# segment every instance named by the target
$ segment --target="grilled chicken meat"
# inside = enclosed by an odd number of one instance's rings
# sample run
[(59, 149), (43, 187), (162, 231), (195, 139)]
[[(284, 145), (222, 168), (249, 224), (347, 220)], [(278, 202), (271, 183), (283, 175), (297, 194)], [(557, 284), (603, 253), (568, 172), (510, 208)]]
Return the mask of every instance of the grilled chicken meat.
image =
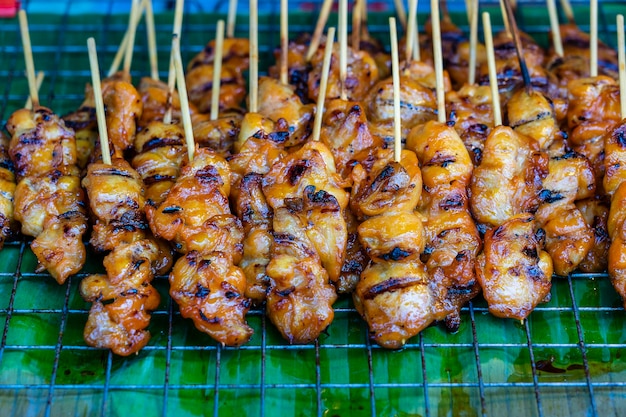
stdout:
[[(288, 80), (288, 85), (293, 87), (293, 92), (298, 96), (303, 103), (308, 104), (310, 100), (308, 96), (308, 80), (310, 68), (306, 58), (310, 41), (308, 34), (304, 34), (295, 40), (290, 40), (287, 50)], [(277, 64), (268, 68), (268, 73), (272, 78), (279, 79), (280, 75), (280, 61), (281, 49), (277, 48), (274, 52), (275, 59)]]
[(544, 232), (537, 225), (532, 215), (528, 213), (523, 213), (512, 217), (496, 228), (488, 230), (484, 237), (484, 251), (478, 256), (476, 272), (478, 280), (483, 290), (483, 294), (489, 305), (489, 311), (497, 317), (524, 320), (538, 304), (549, 300), (550, 296), (552, 269), (552, 261), (549, 255), (543, 249)]
[(228, 200), (231, 184), (229, 165), (224, 159), (208, 148), (197, 148), (193, 160), (184, 165), (176, 182), (163, 202), (157, 207), (149, 205), (145, 209), (151, 228), (156, 235), (174, 243), (175, 248), (184, 255), (176, 263), (169, 277), (171, 297), (178, 303), (183, 317), (192, 319), (197, 329), (208, 334), (223, 345), (238, 346), (248, 341), (253, 331), (245, 322), (245, 316), (250, 306), (250, 300), (244, 296), (246, 282), (244, 272), (235, 265), (241, 260), (243, 231), (240, 221), (231, 214)]
[(605, 76), (594, 77), (575, 80), (569, 83), (569, 105), (567, 115), (567, 123), (569, 130), (569, 141), (574, 151), (587, 157), (593, 166), (599, 195), (603, 194), (602, 180), (605, 171), (604, 156), (604, 136), (615, 124), (621, 120), (619, 98), (619, 87), (615, 80)]
[(102, 91), (103, 99), (106, 111), (106, 121), (108, 137), (113, 146), (113, 152), (120, 156), (126, 151), (132, 148), (137, 128), (137, 122), (141, 118), (143, 109), (142, 97), (132, 84), (127, 81), (110, 81), (104, 85)]
[[(356, 51), (348, 47), (346, 83), (346, 89), (347, 99), (353, 101), (364, 101), (373, 85), (378, 81), (379, 77), (378, 68), (374, 59), (366, 51)], [(322, 75), (322, 67), (323, 63), (324, 47), (320, 47), (313, 56), (311, 60), (311, 64), (312, 68), (308, 76), (308, 96), (310, 100), (316, 101), (319, 94), (319, 88)], [(328, 78), (328, 84), (326, 96), (329, 99), (340, 97), (341, 89), (339, 62), (339, 44), (335, 43), (333, 50)]]
[(12, 136), (9, 146), (9, 153), (14, 163), (19, 181), (15, 189), (14, 218), (22, 224), (22, 233), (34, 237), (31, 247), (39, 263), (38, 272), (46, 269), (61, 285), (70, 276), (80, 271), (85, 261), (85, 248), (81, 238), (86, 230), (86, 207), (76, 164), (76, 146), (73, 131), (65, 126), (64, 122), (46, 108), (38, 107), (32, 111), (24, 109), (15, 111), (7, 123), (7, 128)]
[(359, 239), (372, 261), (364, 270), (353, 294), (356, 309), (368, 323), (371, 338), (385, 348), (397, 349), (403, 346), (408, 339), (416, 335), (433, 321), (435, 296), (429, 284), (429, 278), (425, 265), (419, 260), (425, 246), (424, 231), (421, 217), (415, 213), (422, 190), (422, 181), (417, 158), (413, 151), (403, 150), (400, 163), (387, 159), (379, 159), (368, 173), (360, 164), (353, 169), (354, 184), (351, 196), (352, 209), (362, 222), (358, 228)]
[(207, 115), (192, 115), (193, 130), (195, 143), (200, 147), (207, 147), (212, 149), (220, 155), (225, 158), (232, 154), (233, 146), (239, 133), (240, 127), (243, 117), (242, 113), (234, 111), (222, 112), (217, 119), (213, 120)]
[(509, 127), (499, 126), (491, 131), (485, 143), (482, 162), (473, 172), (470, 189), (470, 198), (472, 214), (478, 223), (490, 227), (496, 227), (518, 214), (534, 212), (540, 203), (540, 192), (542, 188), (542, 181), (548, 173), (548, 159), (546, 154), (540, 151), (538, 143), (534, 139), (517, 133)]
[(273, 222), (274, 243), (271, 252), (271, 259), (265, 270), (270, 282), (267, 295), (267, 311), (270, 318), (285, 338), (291, 343), (308, 343), (315, 339), (330, 323), (334, 316), (332, 305), (337, 297), (332, 283), (339, 279), (345, 256), (347, 241), (347, 228), (343, 213), (348, 203), (348, 195), (344, 190), (344, 183), (336, 172), (332, 155), (326, 146), (318, 142), (309, 142), (299, 150), (276, 162), (265, 176), (262, 191), (274, 213)]
[(0, 249), (2, 249), (5, 241), (13, 236), (14, 228), (14, 197), (16, 184), (13, 164), (8, 154), (9, 144), (9, 139), (0, 131)]
[[(221, 110), (238, 109), (246, 95), (245, 81), (243, 77), (243, 71), (247, 69), (249, 64), (249, 43), (247, 39), (232, 38), (224, 39), (222, 63), (219, 106)], [(215, 45), (214, 39), (191, 60), (187, 68), (186, 81), (190, 101), (195, 105), (200, 112), (205, 113), (210, 112), (213, 77)]]
[(595, 198), (581, 200), (576, 202), (576, 206), (580, 211), (587, 224), (591, 229), (593, 233), (594, 241), (584, 260), (578, 265), (578, 269), (583, 272), (602, 272), (607, 270), (607, 259), (610, 242), (607, 226), (609, 208), (602, 198), (596, 196)]
[(167, 124), (154, 120), (147, 125), (136, 135), (134, 147), (138, 154), (132, 160), (133, 167), (141, 177), (145, 187), (145, 199), (150, 200), (157, 205), (163, 201), (178, 176), (186, 151), (184, 132), (181, 126), (173, 124)]
[[(149, 77), (143, 77), (140, 82), (138, 89), (140, 96), (141, 94), (143, 111), (137, 124), (142, 128), (154, 121), (162, 121), (168, 107), (168, 95), (169, 97), (168, 87), (165, 82), (153, 79)], [(179, 96), (176, 89), (170, 98), (172, 110), (172, 119), (181, 121)], [(193, 103), (189, 103), (190, 111), (192, 118), (198, 114), (198, 110)]]
[(467, 189), (473, 169), (473, 164), (463, 142), (453, 128), (441, 123), (432, 121), (412, 129), (407, 139), (407, 149), (414, 150), (420, 162), (423, 182), (423, 191), (418, 209), (426, 220), (424, 224), (426, 245), (421, 258), (425, 264), (430, 278), (430, 285), (435, 294), (434, 311), (436, 321), (445, 319), (448, 328), (455, 331), (460, 324), (460, 309), (481, 291), (474, 274), (475, 261), (481, 246), (481, 240), (469, 210)]
[(576, 205), (574, 201), (593, 197), (595, 193), (595, 181), (592, 168), (586, 157), (571, 152), (559, 157), (550, 158), (548, 175), (543, 181), (543, 189), (540, 195), (543, 201), (535, 214), (537, 225), (545, 231), (546, 250), (551, 256), (555, 273), (564, 276), (574, 271), (587, 255), (594, 243), (593, 231)]
[(447, 120), (454, 124), (454, 128), (462, 139), (468, 151), (474, 165), (481, 165), (484, 143), (493, 126), (493, 116), (492, 103), (490, 89), (488, 86), (469, 85), (463, 85), (459, 91), (449, 91), (446, 95), (446, 103), (449, 111)]
[(85, 169), (90, 160), (96, 143), (98, 139), (98, 131), (96, 117), (95, 100), (91, 84), (86, 84), (85, 89), (85, 99), (76, 111), (62, 116), (66, 126), (74, 130), (75, 134), (76, 150), (76, 163), (81, 170)]

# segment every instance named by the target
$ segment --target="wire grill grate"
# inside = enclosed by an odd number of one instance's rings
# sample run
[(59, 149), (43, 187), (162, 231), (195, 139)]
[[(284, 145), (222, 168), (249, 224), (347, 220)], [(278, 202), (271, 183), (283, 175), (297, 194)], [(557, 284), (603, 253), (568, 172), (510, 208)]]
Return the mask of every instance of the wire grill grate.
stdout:
[[(238, 349), (221, 348), (183, 319), (167, 294), (167, 277), (159, 277), (154, 281), (164, 300), (151, 321), (152, 341), (137, 357), (119, 358), (106, 351), (86, 346), (81, 337), (89, 306), (77, 293), (81, 278), (102, 270), (100, 259), (95, 255), (82, 272), (58, 287), (47, 275), (34, 273), (35, 261), (26, 240), (8, 243), (0, 255), (0, 321), (3, 335), (0, 344), (0, 407), (5, 415), (124, 415), (138, 411), (150, 415), (273, 415), (278, 408), (284, 414), (358, 416), (393, 415), (516, 415), (533, 416), (578, 415), (619, 416), (626, 401), (626, 359), (620, 353), (626, 346), (626, 328), (623, 309), (605, 274), (576, 274), (555, 280), (552, 301), (539, 307), (524, 324), (500, 320), (488, 315), (485, 302), (479, 298), (463, 309), (461, 329), (453, 335), (434, 325), (412, 340), (399, 352), (390, 352), (369, 343), (367, 329), (347, 298), (336, 304), (336, 321), (314, 345), (286, 346), (260, 309), (251, 311), (249, 320), (256, 333), (249, 344)], [(41, 92), (42, 102), (62, 115), (82, 103), (84, 83), (90, 81), (84, 39), (96, 35), (102, 68), (109, 64), (125, 29), (127, 1), (110, 1), (88, 19), (74, 14), (74, 9), (96, 2), (67, 0), (60, 15), (38, 14), (44, 2), (28, 1), (36, 67), (47, 73)], [(0, 41), (0, 119), (4, 122), (11, 112), (23, 106), (27, 93), (17, 21), (1, 22)], [(210, 13), (225, 13), (226, 4), (187, 1), (183, 51), (186, 61), (213, 36), (215, 18)], [(278, 6), (272, 3), (261, 8), (261, 54), (267, 55), (279, 40), (270, 22), (277, 22)], [(548, 17), (537, 19), (536, 4), (520, 2), (520, 22), (526, 31), (545, 43)], [(314, 17), (296, 9), (319, 9), (319, 0), (292, 2), (291, 35), (312, 29)], [(614, 16), (620, 5), (618, 1), (600, 2), (601, 38), (614, 46)], [(161, 74), (166, 67), (171, 12), (156, 13)], [(391, 10), (391, 2), (375, 3), (383, 12), (370, 16), (372, 34), (386, 41), (385, 8)], [(138, 34), (134, 76), (148, 74), (146, 41)], [(481, 2), (484, 9), (497, 12), (497, 2)], [(248, 28), (240, 17), (237, 33), (246, 36)], [(168, 2), (155, 2), (155, 8), (166, 9)]]

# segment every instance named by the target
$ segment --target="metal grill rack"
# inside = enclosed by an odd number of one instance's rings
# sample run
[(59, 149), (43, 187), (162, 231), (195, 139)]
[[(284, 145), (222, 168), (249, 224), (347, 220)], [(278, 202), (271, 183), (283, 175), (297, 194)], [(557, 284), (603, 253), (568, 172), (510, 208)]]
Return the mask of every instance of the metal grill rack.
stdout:
[[(92, 254), (84, 270), (60, 287), (46, 274), (34, 274), (35, 260), (25, 239), (7, 244), (0, 254), (0, 408), (2, 415), (17, 416), (95, 415), (112, 416), (140, 413), (151, 416), (232, 415), (373, 416), (377, 415), (464, 416), (565, 416), (574, 415), (621, 416), (626, 402), (626, 321), (620, 301), (604, 274), (579, 274), (555, 279), (550, 303), (540, 305), (524, 324), (489, 316), (484, 300), (477, 299), (462, 310), (462, 326), (454, 335), (435, 325), (427, 329), (398, 352), (387, 351), (369, 343), (365, 325), (347, 298), (337, 301), (335, 321), (314, 345), (288, 346), (259, 309), (251, 311), (248, 320), (256, 332), (249, 344), (238, 349), (222, 348), (182, 318), (167, 295), (167, 277), (158, 277), (155, 284), (164, 298), (149, 327), (154, 338), (138, 355), (124, 359), (84, 344), (82, 333), (89, 307), (78, 294), (78, 283), (88, 274), (102, 271), (101, 258)], [(90, 80), (84, 39), (95, 34), (103, 69), (109, 64), (125, 29), (127, 2), (101, 2), (100, 11), (87, 17), (74, 15), (74, 10), (94, 1), (62, 1), (62, 12), (44, 14), (45, 2), (28, 1), (36, 69), (47, 70), (40, 101), (62, 115), (82, 103), (84, 84)], [(16, 20), (0, 21), (0, 121), (23, 105), (27, 92), (19, 32)], [(187, 60), (214, 36), (215, 13), (224, 14), (225, 4), (187, 1), (183, 41), (183, 58)], [(316, 15), (297, 10), (319, 10), (318, 0), (291, 2), (291, 34), (311, 30)], [(538, 4), (520, 2), (520, 23), (527, 32), (546, 43), (547, 17), (536, 20)], [(279, 40), (270, 22), (277, 22), (278, 6), (271, 4), (261, 7), (261, 56), (272, 50)], [(618, 1), (600, 2), (601, 38), (614, 46), (614, 14), (621, 7)], [(161, 77), (165, 75), (172, 14), (157, 12)], [(377, 3), (382, 19), (371, 16), (371, 34), (387, 41), (385, 17), (392, 8), (391, 2)], [(138, 34), (133, 76), (148, 74), (146, 41)], [(247, 33), (246, 18), (240, 17), (237, 30), (244, 37)], [(481, 3), (484, 9), (497, 12), (497, 3)], [(165, 10), (168, 4), (155, 1), (155, 6)], [(588, 21), (579, 18), (582, 29)], [(585, 5), (574, 2), (578, 10)]]

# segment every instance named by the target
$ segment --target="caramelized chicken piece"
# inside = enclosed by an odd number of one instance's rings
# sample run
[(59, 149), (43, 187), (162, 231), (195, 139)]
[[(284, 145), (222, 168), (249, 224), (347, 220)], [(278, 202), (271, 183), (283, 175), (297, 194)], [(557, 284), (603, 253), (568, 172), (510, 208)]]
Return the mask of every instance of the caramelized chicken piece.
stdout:
[[(202, 113), (208, 113), (211, 109), (211, 99), (213, 84), (213, 73), (214, 67), (211, 65), (201, 65), (190, 70), (186, 75), (186, 83), (189, 95), (189, 99), (197, 108)], [(224, 63), (221, 70), (220, 80), (220, 97), (219, 104), (220, 110), (238, 109), (246, 96), (246, 91), (244, 78), (239, 70), (229, 66)]]
[(233, 145), (239, 133), (240, 127), (243, 117), (241, 113), (236, 111), (231, 111), (227, 112), (222, 112), (216, 120), (211, 120), (205, 115), (192, 116), (194, 139), (196, 144), (200, 147), (206, 147), (210, 148), (224, 158), (228, 157), (232, 152)]
[(449, 111), (447, 120), (454, 124), (455, 129), (463, 141), (472, 159), (473, 165), (480, 165), (482, 158), (485, 140), (493, 127), (493, 115), (491, 95), (489, 86), (468, 85), (464, 85), (459, 91), (451, 91), (446, 94), (446, 101)]
[(152, 230), (156, 235), (173, 242), (176, 249), (186, 254), (178, 260), (170, 276), (170, 295), (178, 302), (182, 316), (192, 319), (196, 327), (224, 345), (238, 346), (248, 341), (253, 331), (245, 322), (245, 316), (250, 306), (250, 300), (245, 297), (246, 281), (243, 271), (235, 265), (240, 262), (242, 254), (243, 229), (239, 220), (231, 214), (228, 199), (230, 192), (230, 168), (225, 160), (208, 148), (197, 148), (193, 160), (184, 165), (176, 182), (163, 202), (157, 207), (146, 205), (146, 214)]
[[(227, 66), (237, 70), (240, 73), (247, 69), (249, 65), (249, 51), (250, 49), (249, 40), (244, 38), (225, 38), (223, 44), (222, 67)], [(188, 64), (187, 71), (189, 72), (198, 67), (204, 65), (213, 65), (215, 57), (215, 40), (211, 40), (204, 49), (195, 56)]]
[(615, 80), (605, 76), (599, 76), (572, 81), (568, 86), (569, 94), (569, 105), (567, 115), (567, 122), (569, 129), (569, 140), (574, 151), (583, 155), (589, 159), (593, 166), (599, 194), (603, 193), (601, 186), (605, 168), (604, 159), (604, 137), (621, 118), (619, 100), (619, 87)]
[(243, 295), (246, 289), (246, 279), (241, 269), (233, 265), (230, 254), (223, 252), (213, 252), (203, 255), (194, 250), (186, 254), (177, 261), (170, 275), (170, 295), (178, 303), (182, 317), (192, 319), (197, 329), (208, 334), (214, 339), (223, 345), (230, 346), (239, 346), (247, 342), (254, 331), (245, 323), (245, 316), (250, 307), (250, 300)]
[(358, 229), (359, 223), (351, 210), (345, 210), (345, 217), (348, 233), (345, 259), (341, 271), (340, 275), (336, 283), (337, 293), (344, 294), (352, 293), (355, 289), (360, 279), (361, 274), (369, 263), (369, 259), (365, 250), (358, 239)]
[[(437, 108), (435, 90), (435, 73), (433, 67), (421, 62), (410, 61), (400, 76), (400, 108), (403, 132), (401, 137), (405, 138), (411, 128), (427, 121), (437, 119)], [(377, 128), (375, 132), (379, 132), (391, 145), (393, 141), (393, 83), (391, 77), (378, 82), (373, 86), (364, 102), (368, 103), (368, 118)], [(451, 84), (446, 72), (444, 74), (444, 91), (451, 91)]]
[[(353, 101), (364, 101), (373, 85), (378, 81), (379, 77), (378, 68), (374, 59), (365, 51), (355, 51), (351, 48), (348, 48), (346, 83), (346, 89), (347, 99)], [(320, 47), (313, 56), (311, 60), (312, 69), (309, 73), (308, 80), (308, 97), (313, 101), (317, 100), (322, 72), (324, 47)], [(329, 99), (340, 97), (341, 90), (341, 86), (339, 70), (339, 44), (335, 43), (333, 50), (328, 78), (328, 84), (326, 96)]]
[(102, 94), (106, 112), (106, 121), (108, 137), (113, 146), (114, 152), (120, 153), (132, 148), (137, 127), (137, 122), (141, 117), (143, 109), (142, 98), (133, 85), (126, 81), (113, 81), (107, 83), (103, 89)]
[(551, 158), (549, 164), (549, 173), (543, 181), (543, 189), (541, 193), (542, 203), (536, 213), (536, 223), (545, 231), (546, 250), (552, 258), (555, 273), (559, 275), (567, 275), (575, 270), (580, 263), (585, 259), (594, 242), (593, 232), (574, 203), (578, 200), (593, 197), (595, 192), (595, 182), (591, 165), (584, 156), (573, 153), (569, 153), (559, 157)]
[(473, 172), (470, 189), (470, 200), (472, 213), (477, 222), (487, 226), (497, 227), (515, 215), (532, 212), (536, 210), (540, 202), (539, 196), (542, 185), (542, 180), (548, 173), (548, 160), (547, 155), (539, 150), (539, 145), (534, 139), (517, 133), (509, 127), (499, 126), (491, 131), (485, 143), (482, 163)]
[[(168, 87), (165, 82), (153, 79), (149, 77), (143, 77), (139, 83), (138, 91), (141, 96), (142, 100), (143, 111), (137, 125), (143, 128), (153, 121), (162, 121), (168, 107)], [(179, 95), (175, 89), (171, 97), (172, 117), (175, 120), (181, 120)], [(190, 112), (193, 117), (198, 115), (198, 111), (193, 103), (189, 103)]]
[(425, 263), (430, 278), (429, 282), (436, 295), (434, 313), (437, 320), (445, 319), (448, 328), (455, 331), (460, 324), (460, 309), (481, 291), (474, 274), (475, 261), (481, 246), (481, 240), (469, 210), (467, 190), (473, 169), (473, 164), (463, 142), (454, 129), (444, 124), (432, 121), (412, 129), (407, 139), (407, 148), (415, 151), (421, 165), (424, 190), (418, 210), (426, 220), (424, 226), (425, 230), (426, 246), (421, 258)]
[(251, 172), (244, 175), (239, 185), (239, 191), (236, 206), (237, 215), (243, 225), (245, 236), (243, 243), (243, 256), (239, 265), (246, 277), (247, 283), (245, 295), (257, 305), (261, 305), (265, 299), (270, 282), (265, 270), (270, 260), (271, 250), (274, 240), (271, 232), (272, 230), (273, 211), (268, 205), (262, 190), (263, 174)]
[(15, 173), (18, 181), (25, 177), (45, 175), (51, 170), (66, 167), (74, 166), (76, 162), (76, 146), (74, 132), (66, 127), (64, 122), (49, 109), (44, 107), (38, 107), (34, 110), (20, 109), (13, 113), (7, 122), (6, 128), (11, 135), (9, 147), (9, 154), (15, 166)]
[(506, 105), (507, 109), (508, 125), (518, 133), (529, 136), (537, 141), (541, 150), (546, 150), (551, 146), (554, 141), (563, 137), (556, 120), (554, 107), (550, 99), (549, 99), (540, 92), (533, 89), (529, 92), (527, 88), (520, 88), (509, 100)]
[[(310, 39), (306, 33), (296, 39), (290, 41), (287, 50), (288, 80), (288, 84), (293, 87), (293, 92), (300, 98), (301, 102), (306, 104), (309, 102), (308, 91), (308, 80), (310, 68), (309, 64), (306, 60), (306, 54), (308, 50)], [(280, 79), (280, 66), (279, 61), (281, 53), (281, 49), (276, 47), (274, 54), (277, 64), (269, 68), (268, 72), (271, 77), (276, 79)], [(264, 101), (259, 100), (261, 104)]]
[(150, 320), (150, 313), (158, 307), (160, 300), (159, 294), (150, 283), (155, 275), (163, 265), (162, 260), (164, 256), (171, 262), (171, 256), (163, 252), (164, 248), (151, 239), (143, 239), (117, 247), (105, 257), (104, 264), (107, 274), (98, 274), (89, 276), (81, 281), (80, 292), (85, 301), (93, 302), (84, 331), (84, 338), (88, 345), (100, 348), (110, 348), (116, 355), (126, 356), (137, 352), (147, 344), (151, 335), (146, 329)]
[(146, 189), (144, 195), (146, 200), (150, 200), (157, 205), (163, 201), (179, 174), (181, 165), (186, 153), (184, 133), (182, 126), (171, 124), (165, 124), (159, 121), (152, 121), (140, 132), (136, 136), (134, 146), (138, 153), (132, 160), (133, 167), (141, 177)]
[(90, 242), (94, 249), (101, 252), (112, 250), (119, 246), (132, 243), (145, 237), (144, 231), (147, 227), (144, 212), (145, 201), (143, 184), (139, 175), (124, 159), (114, 158), (111, 165), (100, 163), (89, 164), (87, 174), (82, 183), (88, 194), (91, 211), (96, 221), (94, 225)]
[(95, 100), (91, 84), (87, 83), (85, 87), (85, 99), (76, 111), (62, 116), (65, 125), (75, 131), (76, 143), (76, 163), (81, 170), (85, 169), (88, 164), (98, 138), (98, 131), (96, 117)]
[(307, 343), (317, 338), (333, 319), (332, 305), (337, 297), (332, 283), (339, 279), (344, 261), (347, 243), (347, 227), (343, 215), (348, 203), (348, 195), (343, 188), (345, 184), (336, 172), (333, 158), (328, 148), (319, 142), (309, 142), (299, 150), (276, 162), (265, 176), (262, 189), (269, 205), (274, 210), (273, 227), (274, 242), (271, 252), (271, 259), (265, 270), (270, 284), (267, 296), (267, 311), (271, 320), (290, 343)]
[(500, 226), (487, 231), (484, 237), (484, 250), (478, 257), (477, 261), (476, 276), (483, 290), (483, 294), (489, 305), (489, 311), (497, 317), (524, 320), (540, 302), (544, 302), (550, 299), (552, 268), (552, 261), (549, 255), (542, 249), (544, 237), (543, 230), (538, 228), (532, 215), (525, 213), (511, 217)]
[(13, 164), (9, 157), (8, 151), (9, 145), (9, 139), (0, 131), (0, 249), (2, 249), (5, 241), (13, 236), (14, 228), (14, 196), (16, 185)]
[(77, 175), (59, 170), (53, 170), (44, 175), (33, 177), (25, 177), (19, 182), (15, 190), (15, 219), (22, 224), (22, 233), (35, 237), (31, 244), (31, 248), (36, 256), (39, 264), (38, 273), (46, 269), (61, 285), (71, 275), (78, 273), (84, 264), (86, 253), (82, 238), (87, 228), (84, 195), (80, 185), (80, 180)]
[(354, 184), (351, 197), (352, 210), (364, 221), (358, 227), (359, 239), (372, 261), (364, 270), (353, 294), (355, 307), (367, 322), (370, 330), (370, 337), (383, 347), (394, 349), (402, 347), (408, 340), (430, 324), (434, 319), (434, 295), (429, 285), (429, 279), (426, 269), (419, 259), (424, 246), (424, 233), (421, 219), (414, 211), (419, 201), (422, 189), (422, 181), (417, 158), (413, 151), (403, 150), (400, 163), (379, 159), (368, 174), (360, 164), (353, 169)]
[(587, 224), (591, 229), (593, 233), (594, 241), (584, 260), (578, 265), (578, 269), (583, 272), (602, 272), (607, 270), (607, 259), (610, 242), (607, 226), (609, 207), (598, 197), (588, 199), (577, 201), (576, 204)]
[(353, 166), (358, 162), (370, 168), (374, 161), (377, 153), (384, 145), (383, 141), (371, 134), (363, 106), (358, 102), (335, 99), (325, 104), (325, 108), (320, 135), (320, 139), (330, 150), (333, 155), (337, 169), (343, 178), (349, 178)]
[(605, 170), (605, 175), (603, 180), (604, 190), (609, 196), (613, 195), (616, 190), (626, 179), (626, 119), (624, 119), (606, 134), (604, 138), (604, 148), (605, 156), (604, 160)]
[[(626, 300), (626, 188), (626, 182), (622, 182), (615, 191), (612, 197), (607, 226), (611, 242), (608, 253), (608, 270), (609, 276), (614, 287), (623, 300)], [(626, 309), (626, 301), (623, 302)]]
[(261, 77), (259, 81), (258, 94), (259, 108), (257, 113), (276, 122), (281, 118), (285, 120), (288, 126), (289, 134), (289, 141), (284, 145), (288, 147), (301, 145), (308, 139), (312, 132), (312, 123), (315, 111), (315, 104), (303, 105), (293, 86), (281, 84), (278, 80), (267, 77)]

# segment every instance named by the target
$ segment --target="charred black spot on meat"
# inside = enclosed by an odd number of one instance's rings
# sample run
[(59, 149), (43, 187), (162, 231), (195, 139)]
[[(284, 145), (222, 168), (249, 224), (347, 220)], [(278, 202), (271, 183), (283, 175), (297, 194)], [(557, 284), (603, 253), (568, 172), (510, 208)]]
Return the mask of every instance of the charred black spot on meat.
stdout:
[(200, 284), (197, 284), (196, 286), (196, 290), (195, 297), (199, 298), (203, 298), (207, 297), (210, 293), (210, 292), (209, 288), (205, 287)]
[(558, 192), (550, 190), (544, 189), (539, 194), (539, 198), (544, 202), (548, 204), (550, 204), (563, 199), (564, 198), (565, 198), (563, 195)]
[(397, 247), (395, 247), (392, 251), (381, 255), (381, 258), (385, 260), (386, 261), (392, 260), (394, 261), (398, 261), (403, 259), (411, 255), (411, 252), (406, 251), (401, 249)]
[(162, 211), (163, 214), (171, 214), (178, 213), (183, 210), (183, 208), (179, 206), (175, 206), (175, 205), (173, 206), (169, 206), (164, 208)]
[(301, 198), (285, 198), (284, 201), (285, 207), (292, 213), (297, 213), (302, 211), (304, 206), (303, 199)]
[(300, 160), (288, 169), (287, 177), (289, 182), (292, 186), (297, 184), (301, 178), (308, 169), (309, 168), (309, 164), (308, 160)]
[(276, 290), (275, 293), (280, 296), (282, 297), (286, 297), (288, 296), (295, 291), (295, 287), (292, 286), (284, 290)]
[(527, 246), (522, 249), (522, 253), (527, 257), (534, 259), (537, 259), (538, 257), (537, 250), (535, 246)]
[(170, 138), (163, 138), (155, 137), (157, 138), (152, 138), (145, 143), (142, 148), (143, 152), (151, 150), (162, 147), (171, 146), (182, 146), (182, 142), (183, 138), (182, 137)]

